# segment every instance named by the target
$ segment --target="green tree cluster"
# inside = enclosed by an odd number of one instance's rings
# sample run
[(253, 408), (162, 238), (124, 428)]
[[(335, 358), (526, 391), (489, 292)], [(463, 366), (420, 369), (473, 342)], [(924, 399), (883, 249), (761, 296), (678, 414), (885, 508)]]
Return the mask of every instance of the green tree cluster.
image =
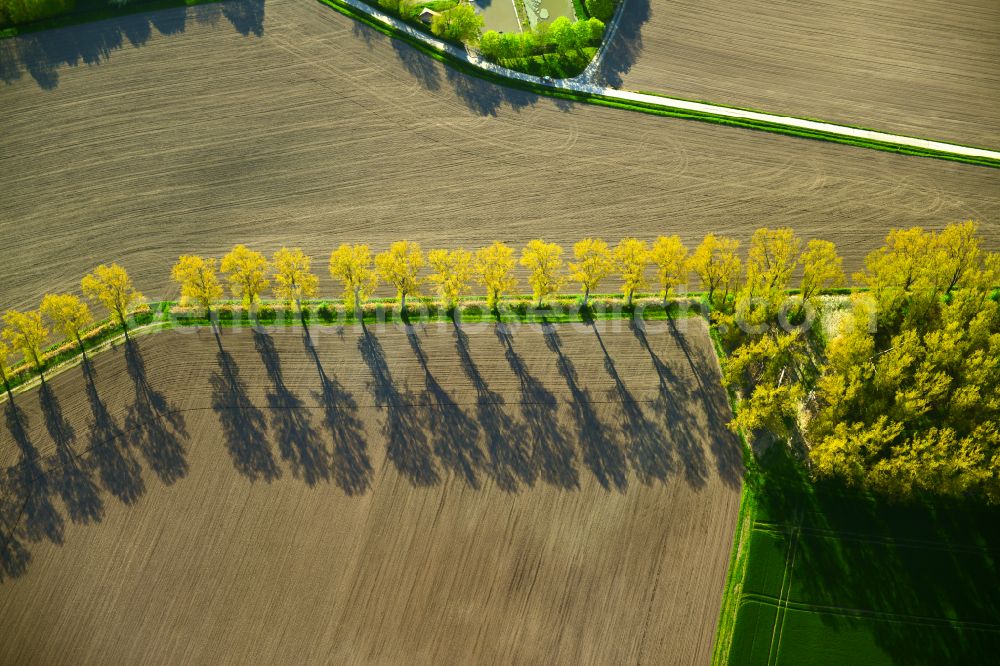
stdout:
[(440, 37), (469, 44), (475, 44), (479, 42), (485, 20), (474, 9), (470, 2), (462, 2), (453, 8), (440, 13), (432, 18), (431, 29), (434, 34)]
[(0, 0), (0, 27), (11, 25), (21, 25), (67, 13), (73, 10), (75, 6), (75, 0)]
[(600, 19), (592, 18), (573, 22), (565, 17), (559, 17), (550, 23), (540, 23), (534, 28), (518, 33), (499, 33), (495, 31), (488, 31), (483, 34), (479, 42), (480, 53), (486, 58), (496, 62), (550, 53), (564, 57), (574, 53), (579, 54), (585, 47), (599, 44), (603, 36), (605, 25)]

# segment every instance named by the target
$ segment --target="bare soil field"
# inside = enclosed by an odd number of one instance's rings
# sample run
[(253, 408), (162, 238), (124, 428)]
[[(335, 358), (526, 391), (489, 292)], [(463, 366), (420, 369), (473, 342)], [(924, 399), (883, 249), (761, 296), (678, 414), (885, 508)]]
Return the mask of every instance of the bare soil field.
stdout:
[(730, 414), (704, 321), (692, 318), (638, 332), (620, 322), (600, 329), (569, 325), (496, 330), (493, 326), (413, 329), (312, 328), (311, 350), (297, 329), (262, 336), (248, 331), (160, 333), (103, 354), (1, 407), (0, 445), (3, 491), (0, 574), (1, 663), (289, 663), (708, 663), (732, 537), (743, 469), (737, 440), (722, 426)]
[(615, 86), (866, 127), (902, 134), (993, 148), (1000, 147), (1000, 14), (1000, 4), (993, 0), (841, 0), (804, 3), (793, 0), (627, 0), (622, 28), (609, 49), (603, 77)]
[(336, 294), (324, 267), (326, 255), (340, 242), (369, 242), (377, 251), (403, 236), (432, 246), (476, 246), (497, 239), (519, 244), (539, 235), (567, 245), (593, 233), (609, 239), (677, 232), (692, 245), (709, 231), (747, 239), (758, 226), (791, 226), (804, 236), (835, 240), (852, 271), (892, 226), (939, 226), (969, 217), (980, 220), (987, 243), (1000, 248), (1000, 171), (539, 98), (461, 75), (310, 0), (227, 3), (144, 15), (0, 41), (0, 104), (5, 114), (0, 140), (0, 169), (5, 175), (0, 220), (3, 307), (34, 307), (45, 290), (77, 289), (81, 275), (100, 262), (119, 261), (131, 270), (139, 288), (152, 298), (173, 297), (169, 269), (180, 253), (220, 255), (239, 241), (269, 252), (285, 244), (300, 246), (317, 258), (323, 295)]

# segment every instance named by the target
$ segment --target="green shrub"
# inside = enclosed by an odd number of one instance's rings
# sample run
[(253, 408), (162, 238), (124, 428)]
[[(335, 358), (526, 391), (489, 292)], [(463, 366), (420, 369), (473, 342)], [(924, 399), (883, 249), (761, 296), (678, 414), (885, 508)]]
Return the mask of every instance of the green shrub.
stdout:
[(0, 26), (24, 24), (58, 15), (67, 13), (73, 10), (75, 6), (75, 0), (0, 0)]
[(331, 323), (335, 317), (335, 313), (331, 306), (327, 304), (321, 304), (317, 310), (317, 314), (320, 320), (326, 323)]
[(271, 305), (265, 305), (258, 308), (257, 317), (258, 321), (263, 324), (270, 324), (275, 322), (276, 318), (276, 311)]
[(608, 21), (613, 15), (615, 10), (616, 4), (613, 0), (585, 0), (585, 7), (589, 16), (596, 18), (604, 22)]

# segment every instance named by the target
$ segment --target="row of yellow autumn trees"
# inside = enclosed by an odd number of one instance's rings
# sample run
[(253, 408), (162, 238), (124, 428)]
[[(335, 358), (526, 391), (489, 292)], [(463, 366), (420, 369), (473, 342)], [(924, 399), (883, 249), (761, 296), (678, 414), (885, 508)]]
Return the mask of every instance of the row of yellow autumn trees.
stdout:
[[(519, 265), (528, 271), (527, 281), (539, 306), (570, 282), (580, 286), (586, 306), (592, 291), (607, 279), (617, 276), (628, 305), (637, 291), (648, 288), (647, 271), (655, 268), (656, 282), (664, 299), (677, 287), (686, 284), (691, 273), (697, 275), (712, 301), (725, 303), (738, 284), (742, 265), (736, 240), (710, 234), (690, 253), (678, 236), (660, 236), (652, 242), (627, 237), (612, 247), (602, 239), (588, 238), (575, 243), (569, 261), (563, 260), (564, 249), (557, 244), (532, 239), (516, 254), (514, 248), (499, 241), (473, 251), (462, 249), (435, 249), (425, 254), (418, 243), (407, 241), (394, 242), (388, 250), (374, 255), (366, 244), (343, 244), (329, 255), (329, 274), (343, 285), (347, 308), (354, 311), (370, 297), (380, 281), (394, 288), (403, 309), (409, 296), (420, 295), (430, 282), (445, 307), (455, 307), (476, 283), (485, 289), (487, 305), (492, 308), (518, 287), (515, 268)], [(270, 257), (239, 244), (220, 260), (194, 255), (182, 255), (172, 269), (172, 279), (180, 286), (181, 302), (211, 311), (212, 304), (224, 298), (224, 279), (232, 295), (250, 309), (270, 290), (275, 299), (301, 307), (302, 300), (317, 296), (319, 280), (311, 269), (311, 258), (298, 249), (281, 248)], [(83, 347), (82, 334), (94, 322), (88, 304), (73, 294), (48, 294), (37, 311), (7, 311), (3, 318), (4, 328), (0, 350), (0, 375), (6, 383), (12, 347), (20, 351), (24, 359), (41, 371), (43, 350), (50, 333), (46, 320), (67, 338)], [(100, 266), (81, 280), (84, 297), (104, 308), (128, 335), (128, 317), (144, 300), (123, 267), (113, 264)], [(805, 295), (834, 283), (823, 266), (840, 264), (832, 243), (813, 240), (801, 258), (806, 271), (802, 286)]]
[[(564, 260), (562, 246), (536, 239), (525, 244), (517, 258), (514, 248), (498, 241), (474, 251), (462, 249), (435, 249), (425, 254), (418, 242), (396, 241), (385, 251), (374, 255), (368, 246), (343, 244), (331, 253), (328, 266), (331, 277), (342, 284), (344, 302), (353, 311), (367, 300), (380, 282), (394, 288), (403, 309), (408, 297), (421, 295), (426, 285), (431, 284), (445, 307), (455, 307), (477, 284), (485, 288), (487, 304), (491, 309), (518, 287), (515, 269), (518, 265), (527, 270), (527, 281), (539, 306), (570, 283), (579, 285), (586, 306), (592, 291), (607, 279), (618, 278), (628, 305), (636, 293), (650, 286), (646, 276), (651, 267), (655, 270), (657, 286), (664, 299), (679, 285), (686, 285), (691, 274), (696, 274), (713, 302), (725, 302), (739, 285), (742, 268), (737, 240), (710, 235), (691, 253), (677, 236), (659, 237), (653, 243), (627, 237), (612, 247), (599, 238), (586, 238), (573, 246), (570, 260)], [(191, 255), (181, 256), (171, 277), (180, 285), (183, 304), (194, 304), (208, 309), (225, 294), (217, 269), (227, 278), (232, 295), (248, 307), (258, 302), (269, 287), (276, 299), (301, 306), (301, 300), (318, 296), (318, 278), (311, 270), (311, 259), (299, 249), (282, 248), (269, 260), (262, 254), (239, 244), (218, 263), (215, 259)], [(800, 258), (804, 271), (803, 290), (806, 297), (843, 281), (839, 258), (832, 243), (812, 240)], [(799, 253), (797, 246), (787, 251)]]

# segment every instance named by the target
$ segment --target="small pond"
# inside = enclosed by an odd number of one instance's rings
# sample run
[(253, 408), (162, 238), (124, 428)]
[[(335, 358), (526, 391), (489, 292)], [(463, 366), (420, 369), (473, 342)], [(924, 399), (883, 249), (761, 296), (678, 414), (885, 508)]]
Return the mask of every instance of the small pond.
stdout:
[(477, 12), (483, 17), (485, 30), (494, 30), (498, 32), (521, 32), (513, 0), (472, 0)]

